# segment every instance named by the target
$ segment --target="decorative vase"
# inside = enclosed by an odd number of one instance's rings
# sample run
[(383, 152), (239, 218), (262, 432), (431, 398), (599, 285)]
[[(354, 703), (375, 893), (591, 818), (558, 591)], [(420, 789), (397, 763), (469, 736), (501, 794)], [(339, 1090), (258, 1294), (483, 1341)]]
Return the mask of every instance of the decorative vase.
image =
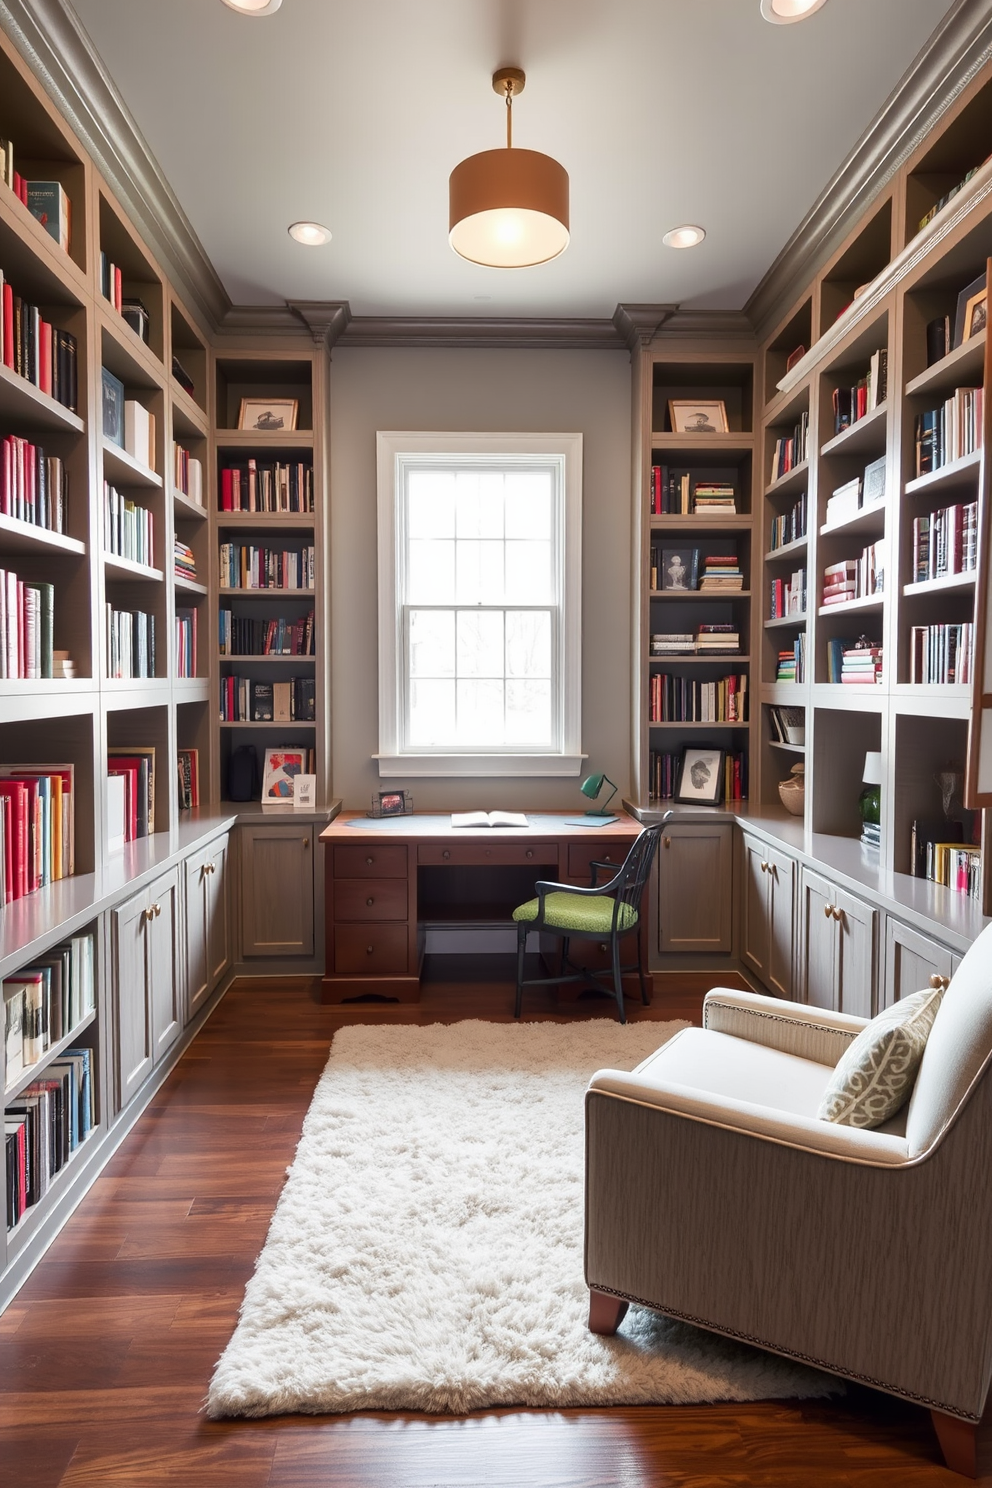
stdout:
[(805, 782), (804, 777), (805, 767), (804, 763), (797, 763), (792, 769), (790, 777), (786, 780), (779, 782), (778, 787), (780, 798), (787, 811), (792, 815), (799, 816), (803, 815), (805, 804)]

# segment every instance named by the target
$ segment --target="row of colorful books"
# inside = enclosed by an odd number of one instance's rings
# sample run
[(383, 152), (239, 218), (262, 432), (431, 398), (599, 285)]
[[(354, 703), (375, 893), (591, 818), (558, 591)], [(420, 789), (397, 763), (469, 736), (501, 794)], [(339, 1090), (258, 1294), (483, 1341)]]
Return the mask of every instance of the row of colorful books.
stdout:
[(94, 935), (87, 933), (72, 937), (2, 982), (4, 1018), (4, 1088), (8, 1090), (57, 1043), (74, 1032), (95, 1008)]
[(0, 765), (0, 904), (6, 904), (73, 874), (75, 866), (74, 768), (72, 764), (32, 764), (27, 765), (11, 764)]
[(770, 581), (769, 588), (769, 605), (768, 618), (777, 619), (793, 616), (799, 617), (805, 615), (807, 607), (807, 592), (806, 569), (803, 567), (794, 571), (788, 579), (777, 578)]
[(981, 448), (983, 440), (982, 416), (983, 412), (983, 388), (960, 388), (939, 407), (916, 415), (914, 426), (915, 436), (915, 473), (917, 477), (930, 473)]
[(852, 386), (834, 388), (832, 395), (835, 434), (840, 433), (880, 406), (885, 401), (887, 394), (887, 350), (883, 348), (873, 353), (870, 359), (868, 372)]
[(0, 514), (18, 519), (57, 533), (65, 533), (69, 483), (68, 472), (60, 456), (46, 455), (45, 450), (16, 435), (7, 435), (0, 446)]
[(245, 465), (224, 467), (220, 473), (220, 510), (226, 512), (309, 513), (314, 511), (313, 471), (311, 465), (305, 462), (260, 464), (252, 457)]
[(981, 849), (973, 840), (976, 817), (970, 828), (966, 820), (941, 818), (933, 821), (916, 819), (912, 822), (910, 850), (912, 876), (940, 884), (974, 899), (981, 897)]
[(776, 682), (791, 683), (803, 683), (806, 679), (806, 634), (803, 630), (796, 638), (791, 648), (783, 648), (778, 652), (776, 678)]
[(956, 505), (914, 518), (912, 530), (912, 570), (914, 582), (922, 582), (950, 575), (972, 571), (977, 565), (977, 535), (978, 503), (972, 502)]
[(105, 525), (105, 545), (108, 552), (124, 559), (154, 567), (155, 556), (154, 529), (154, 515), (152, 511), (119, 492), (105, 479), (104, 484)]
[(202, 462), (191, 454), (177, 442), (173, 446), (173, 482), (174, 488), (189, 499), (202, 506), (204, 502), (203, 491)]
[(7, 1229), (12, 1229), (29, 1209), (42, 1200), (53, 1179), (89, 1135), (95, 1124), (95, 1086), (92, 1048), (84, 1045), (67, 1050), (47, 1066), (41, 1078), (27, 1086), (4, 1110)]
[(232, 675), (220, 679), (220, 717), (222, 722), (266, 722), (315, 721), (315, 679), (311, 676), (292, 677), (273, 682)]
[(315, 635), (314, 610), (310, 609), (305, 615), (294, 619), (282, 616), (267, 620), (238, 616), (231, 609), (221, 609), (219, 613), (219, 652), (223, 656), (258, 655), (315, 655)]
[(717, 722), (746, 723), (748, 711), (747, 698), (748, 674), (733, 674), (711, 681), (663, 673), (650, 677), (649, 721), (653, 723), (674, 722)]
[(220, 587), (234, 589), (313, 589), (315, 582), (315, 548), (310, 544), (299, 550), (281, 550), (256, 545), (225, 542), (219, 546)]
[(968, 684), (973, 680), (974, 626), (972, 622), (952, 624), (922, 625), (910, 627), (910, 682), (922, 684)]
[(177, 609), (175, 617), (176, 677), (184, 679), (197, 677), (197, 612), (195, 608)]
[(709, 477), (695, 477), (691, 470), (670, 468), (666, 465), (653, 465), (651, 476), (650, 511), (651, 516), (699, 514), (710, 510), (732, 515), (736, 510), (736, 487), (731, 479), (722, 480)]
[(837, 637), (827, 640), (826, 650), (827, 668), (827, 681), (832, 684), (881, 685), (883, 668), (883, 648), (866, 637), (860, 637), (855, 641)]
[(38, 307), (30, 304), (14, 293), (12, 286), (0, 269), (0, 346), (4, 365), (73, 412), (77, 410), (78, 393), (77, 342), (72, 334), (44, 320)]
[(155, 833), (155, 761), (156, 751), (154, 746), (123, 745), (108, 747), (107, 773), (108, 781), (108, 833), (110, 850), (116, 850), (126, 842)]
[[(673, 800), (678, 787), (683, 758), (683, 752), (651, 751), (649, 757), (649, 796), (654, 801)], [(748, 759), (745, 751), (729, 751), (724, 754), (723, 769), (723, 800), (730, 802), (737, 802), (748, 799)]]
[(155, 625), (154, 614), (137, 610), (117, 610), (108, 602), (105, 607), (106, 647), (108, 677), (115, 679), (153, 678), (156, 674)]
[(824, 572), (821, 605), (827, 607), (843, 604), (856, 599), (869, 597), (882, 593), (884, 588), (883, 548), (881, 544), (871, 543), (865, 547), (858, 559), (845, 560), (826, 566)]
[(54, 664), (54, 584), (47, 582), (29, 582), (21, 580), (13, 570), (0, 569), (0, 679), (38, 680), (52, 677)]
[(806, 461), (808, 452), (807, 448), (809, 423), (809, 412), (804, 410), (791, 434), (777, 438), (773, 449), (770, 479), (772, 483)]
[(772, 551), (805, 537), (807, 533), (807, 494), (805, 490), (789, 511), (775, 517), (771, 523), (770, 536), (770, 550)]

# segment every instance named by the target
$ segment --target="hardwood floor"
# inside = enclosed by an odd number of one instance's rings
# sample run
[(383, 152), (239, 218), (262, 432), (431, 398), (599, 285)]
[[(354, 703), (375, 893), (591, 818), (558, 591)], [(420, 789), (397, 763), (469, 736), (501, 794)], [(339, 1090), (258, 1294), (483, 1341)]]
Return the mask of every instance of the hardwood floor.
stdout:
[[(0, 1482), (21, 1488), (150, 1488), (175, 1483), (200, 1488), (573, 1488), (950, 1488), (965, 1481), (943, 1468), (927, 1414), (873, 1392), (854, 1389), (844, 1402), (540, 1411), (506, 1409), (450, 1419), (388, 1413), (211, 1423), (200, 1412), (213, 1364), (228, 1340), (334, 1030), (355, 1022), (421, 1022), (510, 1018), (513, 988), (506, 982), (469, 983), (454, 958), (443, 958), (419, 1005), (321, 1006), (307, 984), (249, 983), (233, 988), (6, 1313), (0, 1316)], [(651, 1009), (631, 1008), (631, 1017), (697, 1019), (708, 978), (684, 977), (657, 994)], [(991, 1428), (980, 1443), (981, 1481), (992, 1485)], [(566, 1016), (609, 1015), (609, 1003), (593, 999)]]

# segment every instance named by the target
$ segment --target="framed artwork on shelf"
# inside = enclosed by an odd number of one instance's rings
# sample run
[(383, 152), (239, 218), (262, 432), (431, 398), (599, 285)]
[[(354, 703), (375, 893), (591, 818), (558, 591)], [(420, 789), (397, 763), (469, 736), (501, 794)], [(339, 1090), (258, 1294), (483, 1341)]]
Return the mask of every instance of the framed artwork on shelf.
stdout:
[(289, 398), (242, 398), (240, 406), (238, 425), (239, 430), (246, 430), (277, 433), (296, 430), (298, 411), (298, 400)]
[(986, 276), (984, 272), (963, 289), (958, 295), (955, 318), (952, 350), (958, 348), (968, 339), (984, 328), (986, 319), (986, 299), (987, 295)]
[(676, 399), (668, 402), (669, 415), (673, 432), (693, 434), (698, 433), (729, 433), (729, 426), (724, 400)]
[(124, 413), (125, 391), (123, 383), (104, 366), (102, 372), (102, 429), (105, 438), (120, 448), (124, 447)]
[(662, 548), (661, 589), (665, 592), (684, 592), (697, 589), (698, 579), (699, 549), (691, 547)]
[(724, 771), (724, 750), (706, 746), (685, 745), (683, 750), (675, 799), (679, 803), (703, 805), (718, 805), (722, 799)]
[(306, 748), (285, 747), (281, 748), (267, 748), (265, 752), (262, 788), (262, 806), (282, 806), (293, 805), (296, 778), (306, 772), (307, 754)]

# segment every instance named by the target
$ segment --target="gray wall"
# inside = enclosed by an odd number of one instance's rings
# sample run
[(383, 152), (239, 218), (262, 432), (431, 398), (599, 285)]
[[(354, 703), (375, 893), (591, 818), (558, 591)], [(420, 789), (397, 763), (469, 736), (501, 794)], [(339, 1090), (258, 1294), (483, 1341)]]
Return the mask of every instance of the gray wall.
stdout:
[(630, 364), (624, 352), (414, 349), (336, 349), (331, 366), (331, 474), (330, 543), (332, 791), (347, 807), (366, 808), (375, 791), (409, 787), (418, 810), (461, 808), (578, 809), (586, 805), (575, 780), (379, 779), (374, 755), (378, 749), (376, 523), (376, 431), (381, 430), (425, 431), (582, 432), (584, 436), (583, 509), (583, 746), (589, 769), (605, 770), (624, 790), (628, 788), (630, 748)]

